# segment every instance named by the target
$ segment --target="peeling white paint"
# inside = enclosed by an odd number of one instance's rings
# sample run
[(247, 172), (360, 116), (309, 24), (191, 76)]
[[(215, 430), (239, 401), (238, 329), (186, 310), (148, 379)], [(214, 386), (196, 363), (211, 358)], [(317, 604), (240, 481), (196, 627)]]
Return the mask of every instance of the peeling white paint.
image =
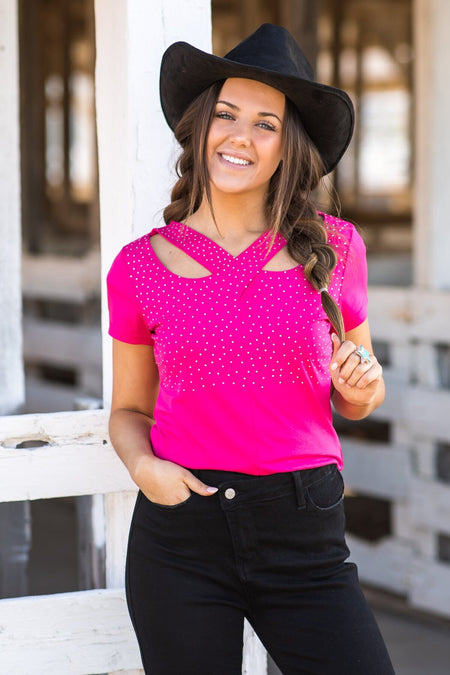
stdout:
[(17, 2), (13, 0), (0, 0), (0, 149), (0, 337), (0, 414), (8, 414), (19, 411), (24, 401), (24, 384), (22, 354), (20, 261), (21, 248), (19, 118), (19, 83)]

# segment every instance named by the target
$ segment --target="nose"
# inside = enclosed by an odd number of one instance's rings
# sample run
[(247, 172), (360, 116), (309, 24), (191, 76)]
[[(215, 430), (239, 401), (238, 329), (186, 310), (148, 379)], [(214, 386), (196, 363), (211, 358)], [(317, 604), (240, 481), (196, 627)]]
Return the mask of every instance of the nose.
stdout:
[(249, 124), (244, 121), (239, 121), (234, 124), (230, 140), (238, 147), (248, 147), (250, 144), (250, 128)]

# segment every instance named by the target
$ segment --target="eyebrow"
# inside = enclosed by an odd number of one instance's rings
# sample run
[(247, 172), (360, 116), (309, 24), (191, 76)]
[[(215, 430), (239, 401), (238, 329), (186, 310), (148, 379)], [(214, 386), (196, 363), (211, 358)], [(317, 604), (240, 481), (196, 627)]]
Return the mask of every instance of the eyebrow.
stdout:
[[(274, 113), (270, 112), (259, 112), (258, 115), (262, 117), (275, 117), (282, 125), (282, 121), (279, 117), (279, 116)], [(219, 100), (218, 99), (217, 104), (221, 103), (226, 105), (232, 109), (238, 111), (240, 110), (240, 108), (234, 104), (224, 100)]]

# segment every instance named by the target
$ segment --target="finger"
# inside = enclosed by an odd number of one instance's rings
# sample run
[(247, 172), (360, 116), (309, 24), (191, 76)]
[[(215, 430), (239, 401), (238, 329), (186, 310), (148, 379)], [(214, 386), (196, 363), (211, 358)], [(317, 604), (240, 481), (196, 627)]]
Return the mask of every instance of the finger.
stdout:
[(341, 342), (339, 337), (336, 333), (332, 333), (331, 338), (332, 342), (333, 352), (331, 358), (331, 369), (334, 370), (338, 367), (335, 363), (335, 358), (336, 360), (337, 353), (341, 345)]
[(218, 489), (217, 487), (209, 486), (205, 484), (195, 476), (189, 472), (184, 481), (191, 491), (195, 492), (203, 496), (210, 496), (216, 493)]
[[(330, 366), (330, 371), (337, 371), (355, 351), (356, 347), (353, 342), (349, 341), (345, 341), (341, 343), (337, 350), (333, 355), (332, 360)], [(336, 341), (334, 339), (332, 344), (336, 345)], [(359, 362), (359, 356), (358, 359)]]
[(355, 386), (359, 389), (363, 389), (371, 385), (371, 384), (380, 382), (382, 378), (383, 370), (381, 365), (377, 362), (372, 365), (372, 366), (358, 381)]
[(372, 362), (362, 362), (360, 357), (354, 350), (342, 365), (339, 372), (339, 383), (355, 384), (358, 379), (370, 369)]
[[(350, 362), (353, 361), (353, 357), (350, 357), (344, 367), (340, 371), (348, 370), (348, 375), (347, 372), (340, 372), (340, 380), (343, 379), (341, 383), (345, 383), (345, 385), (350, 387), (355, 386), (360, 382), (363, 377), (371, 371), (373, 372), (373, 364), (365, 363), (360, 363), (358, 358), (358, 364), (350, 372)], [(369, 382), (370, 377), (364, 381)]]

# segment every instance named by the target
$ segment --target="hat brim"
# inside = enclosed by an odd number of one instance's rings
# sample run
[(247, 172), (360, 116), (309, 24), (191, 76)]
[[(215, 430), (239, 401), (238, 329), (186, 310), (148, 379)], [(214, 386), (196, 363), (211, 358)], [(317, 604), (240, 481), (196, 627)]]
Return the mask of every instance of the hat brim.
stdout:
[(169, 126), (174, 130), (186, 109), (193, 100), (213, 83), (232, 77), (255, 79), (281, 91), (292, 101), (299, 111), (305, 129), (321, 155), (326, 174), (335, 168), (350, 143), (354, 126), (354, 110), (351, 100), (344, 91), (324, 84), (248, 65), (206, 53), (184, 42), (177, 42), (167, 49), (162, 60), (160, 76), (160, 96), (163, 113)]

